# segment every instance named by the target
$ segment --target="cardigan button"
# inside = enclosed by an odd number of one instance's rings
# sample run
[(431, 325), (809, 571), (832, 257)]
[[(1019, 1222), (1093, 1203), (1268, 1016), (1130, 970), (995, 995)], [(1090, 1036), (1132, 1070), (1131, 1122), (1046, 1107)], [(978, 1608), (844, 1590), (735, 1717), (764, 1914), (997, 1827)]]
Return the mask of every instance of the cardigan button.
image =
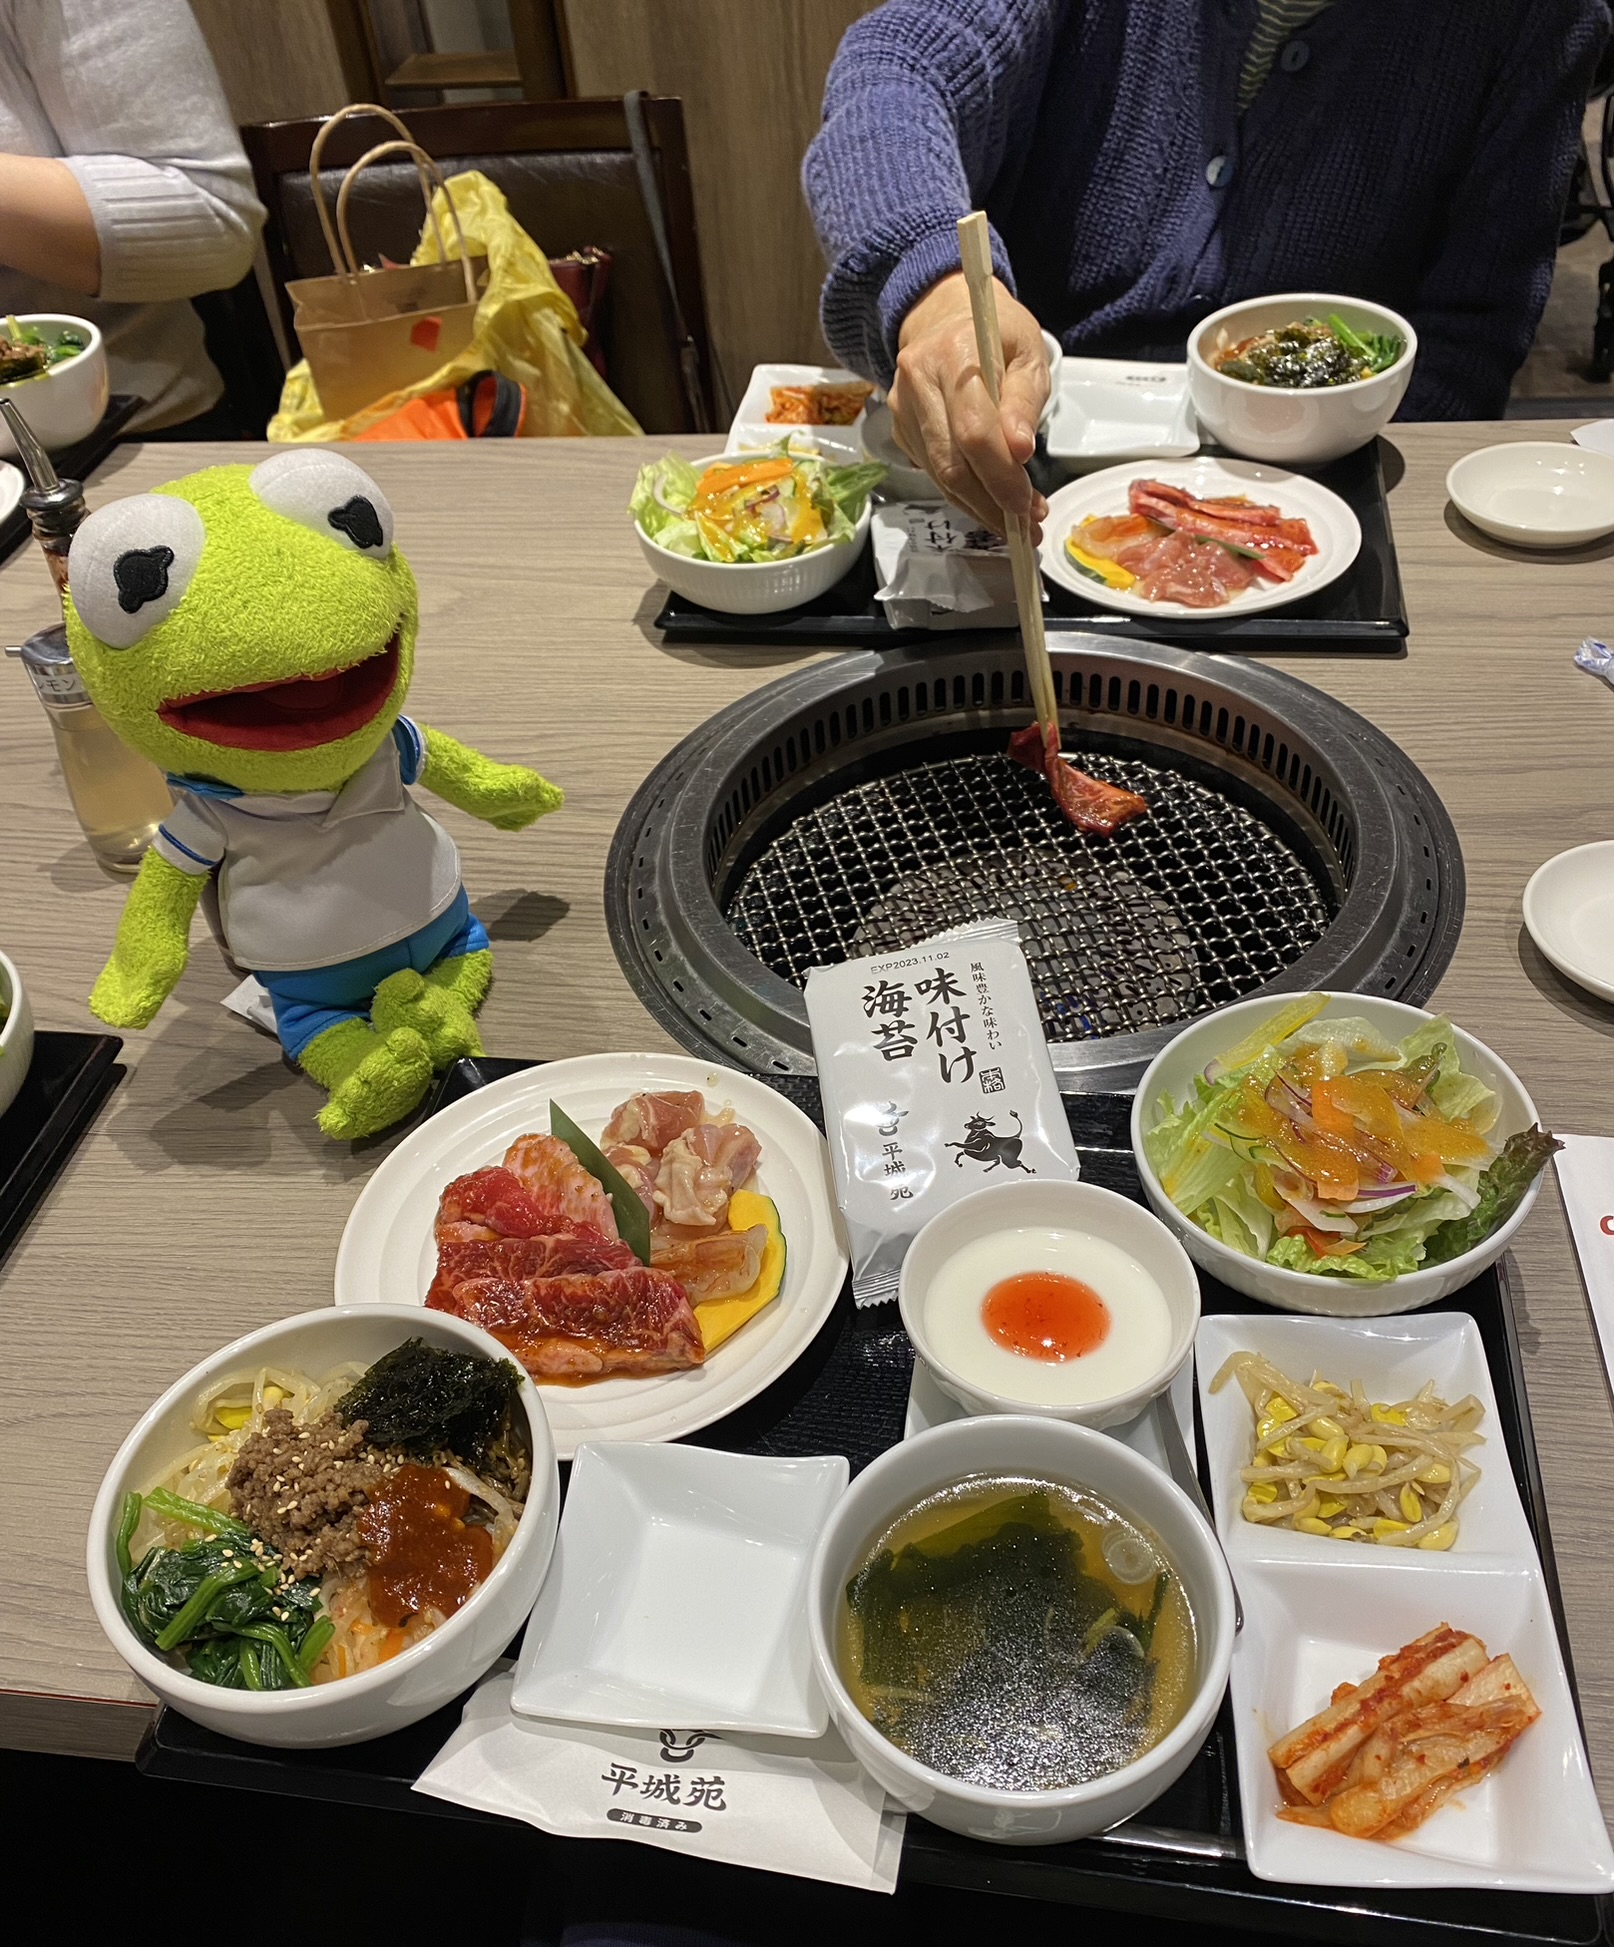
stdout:
[(1291, 40), (1284, 47), (1279, 58), (1280, 68), (1287, 73), (1297, 73), (1306, 67), (1311, 57), (1310, 45), (1302, 40)]
[(1218, 154), (1210, 159), (1205, 168), (1205, 179), (1212, 188), (1220, 187), (1230, 181), (1233, 173), (1233, 159), (1225, 154)]

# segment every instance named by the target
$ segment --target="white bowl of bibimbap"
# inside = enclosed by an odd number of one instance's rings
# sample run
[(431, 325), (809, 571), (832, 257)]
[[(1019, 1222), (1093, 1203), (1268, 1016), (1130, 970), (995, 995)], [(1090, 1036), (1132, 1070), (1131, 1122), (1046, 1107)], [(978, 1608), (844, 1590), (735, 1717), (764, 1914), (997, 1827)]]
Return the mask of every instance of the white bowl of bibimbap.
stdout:
[(469, 1689), (505, 1649), (531, 1610), (548, 1568), (558, 1520), (558, 1476), (548, 1424), (535, 1387), (495, 1340), (464, 1320), (412, 1306), (366, 1305), (319, 1310), (282, 1321), (230, 1344), (172, 1385), (124, 1440), (100, 1487), (88, 1532), (88, 1580), (98, 1621), (132, 1670), (163, 1701), (213, 1731), (259, 1744), (314, 1747), (360, 1742), (410, 1725)]

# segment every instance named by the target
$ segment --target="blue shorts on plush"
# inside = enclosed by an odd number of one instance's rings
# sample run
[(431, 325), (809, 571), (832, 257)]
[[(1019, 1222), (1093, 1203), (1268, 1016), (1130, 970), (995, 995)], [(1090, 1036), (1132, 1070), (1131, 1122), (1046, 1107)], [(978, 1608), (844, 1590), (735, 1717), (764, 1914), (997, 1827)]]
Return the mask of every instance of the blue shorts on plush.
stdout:
[(286, 1053), (295, 1061), (317, 1036), (343, 1020), (367, 1018), (375, 989), (388, 975), (409, 968), (423, 974), (443, 960), (461, 957), (490, 947), (486, 929), (471, 911), (463, 886), (450, 906), (438, 918), (398, 942), (350, 960), (317, 969), (256, 973), (272, 1001), (279, 1038)]

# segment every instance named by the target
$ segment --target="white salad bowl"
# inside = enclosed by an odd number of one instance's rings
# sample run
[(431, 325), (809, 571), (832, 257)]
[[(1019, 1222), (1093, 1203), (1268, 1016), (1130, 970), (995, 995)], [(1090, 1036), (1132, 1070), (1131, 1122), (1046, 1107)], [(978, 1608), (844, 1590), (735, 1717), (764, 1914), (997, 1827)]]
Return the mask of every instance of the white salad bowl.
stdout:
[[(654, 574), (674, 592), (706, 608), (734, 614), (768, 614), (797, 606), (822, 596), (853, 568), (866, 545), (872, 514), (872, 493), (865, 502), (849, 539), (778, 561), (751, 563), (720, 563), (684, 556), (660, 546), (635, 520), (635, 531), (646, 560)], [(721, 461), (735, 462), (734, 454), (718, 454), (691, 461), (697, 473)]]
[[(62, 363), (30, 377), (0, 385), (0, 397), (11, 399), (35, 436), (46, 449), (54, 452), (83, 439), (101, 422), (109, 399), (109, 377), (104, 342), (97, 326), (86, 320), (64, 314), (23, 314), (16, 317), (19, 325), (37, 327), (46, 339), (53, 342), (68, 328), (87, 340), (85, 349)], [(10, 431), (0, 417), (0, 457), (16, 459), (16, 447)]]
[[(1236, 1628), (1233, 1586), (1224, 1558), (1206, 1520), (1163, 1470), (1119, 1442), (1093, 1430), (1054, 1419), (1004, 1415), (963, 1420), (930, 1429), (886, 1451), (857, 1478), (837, 1505), (820, 1537), (810, 1574), (809, 1627), (816, 1673), (836, 1726), (859, 1763), (898, 1803), (947, 1829), (983, 1841), (1021, 1845), (1059, 1844), (1107, 1829), (1142, 1811), (1182, 1774), (1208, 1734), (1226, 1688)], [(1090, 1491), (1153, 1534), (1181, 1581), (1196, 1630), (1196, 1669), (1192, 1694), (1178, 1723), (1158, 1744), (1132, 1763), (1080, 1785), (1049, 1791), (1012, 1791), (969, 1784), (924, 1766), (886, 1739), (858, 1709), (841, 1675), (836, 1652), (845, 1587), (881, 1533), (922, 1499), (969, 1476), (1012, 1475)]]
[(33, 1050), (34, 1029), (29, 998), (17, 966), (0, 951), (0, 1116), (10, 1108), (29, 1069)]
[[(1406, 390), (1417, 352), (1417, 335), (1406, 318), (1382, 305), (1343, 296), (1312, 292), (1282, 294), (1238, 302), (1212, 313), (1189, 336), (1187, 352), (1189, 395), (1200, 426), (1230, 452), (1252, 459), (1301, 466), (1322, 464), (1369, 443), (1391, 419)], [(1399, 335), (1405, 343), (1400, 357), (1384, 372), (1343, 385), (1302, 390), (1258, 385), (1220, 373), (1211, 360), (1247, 337), (1307, 318), (1327, 319), (1334, 312), (1355, 330)]]
[(150, 1408), (121, 1445), (98, 1491), (89, 1526), (87, 1565), (92, 1604), (104, 1632), (138, 1678), (163, 1701), (208, 1729), (253, 1743), (289, 1747), (328, 1747), (365, 1741), (404, 1728), (441, 1707), (475, 1683), (502, 1654), (533, 1607), (549, 1565), (559, 1518), (558, 1473), (548, 1423), (536, 1388), (523, 1372), (520, 1387), (532, 1451), (532, 1488), (514, 1536), (487, 1578), (462, 1607), (432, 1634), (373, 1670), (303, 1689), (252, 1693), (205, 1684), (141, 1642), (125, 1619), (120, 1601), (115, 1536), (124, 1495), (149, 1490), (184, 1452), (199, 1442), (190, 1422), (200, 1395), (216, 1381), (272, 1363), (319, 1376), (352, 1361), (369, 1364), (408, 1339), (497, 1359), (509, 1358), (504, 1346), (480, 1329), (453, 1316), (410, 1305), (365, 1305), (304, 1312), (239, 1339), (190, 1370)]
[[(1541, 1181), (1533, 1182), (1512, 1215), (1474, 1248), (1446, 1262), (1380, 1282), (1294, 1271), (1243, 1255), (1202, 1230), (1171, 1202), (1149, 1160), (1143, 1138), (1161, 1119), (1164, 1098), (1178, 1105), (1191, 1096), (1195, 1079), (1215, 1057), (1241, 1043), (1263, 1018), (1275, 1015), (1291, 996), (1243, 1001), (1202, 1017), (1172, 1040), (1145, 1071), (1134, 1099), (1130, 1124), (1134, 1162), (1149, 1204), (1201, 1268), (1235, 1291), (1287, 1311), (1347, 1317), (1381, 1316), (1424, 1308), (1468, 1284), (1501, 1257), (1535, 1203)], [(1539, 1122), (1538, 1111), (1518, 1078), (1500, 1057), (1454, 1024), (1453, 1030), (1464, 1070), (1482, 1080), (1499, 1097), (1499, 1113), (1489, 1137), (1499, 1149), (1508, 1137)], [(1409, 1004), (1344, 991), (1330, 994), (1320, 1017), (1363, 1017), (1392, 1042), (1438, 1016)]]
[[(1200, 1315), (1199, 1283), (1189, 1257), (1170, 1229), (1133, 1200), (1087, 1182), (1047, 1180), (992, 1184), (963, 1197), (931, 1218), (916, 1235), (899, 1272), (899, 1309), (909, 1337), (941, 1388), (973, 1414), (1025, 1414), (1050, 1417), (1101, 1430), (1134, 1420), (1153, 1398), (1166, 1390), (1191, 1353)], [(1073, 1405), (1051, 1405), (999, 1394), (948, 1365), (933, 1347), (926, 1321), (927, 1301), (937, 1273), (961, 1247), (980, 1237), (1011, 1228), (1074, 1230), (1098, 1237), (1124, 1251), (1155, 1281), (1166, 1301), (1171, 1320), (1171, 1342), (1163, 1362), (1123, 1393)]]

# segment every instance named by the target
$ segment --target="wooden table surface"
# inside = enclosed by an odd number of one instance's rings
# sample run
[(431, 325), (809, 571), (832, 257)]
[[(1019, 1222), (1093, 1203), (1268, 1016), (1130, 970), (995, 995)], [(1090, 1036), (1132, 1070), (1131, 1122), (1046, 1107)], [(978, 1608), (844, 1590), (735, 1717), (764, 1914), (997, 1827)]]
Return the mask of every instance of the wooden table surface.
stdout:
[[(200, 923), (189, 972), (150, 1030), (126, 1038), (129, 1073), (0, 1270), (0, 1481), (0, 1744), (129, 1756), (150, 1705), (102, 1636), (88, 1603), (83, 1564), (86, 1518), (103, 1469), (139, 1412), (179, 1374), (233, 1336), (328, 1300), (343, 1221), (386, 1144), (356, 1152), (324, 1140), (312, 1120), (322, 1098), (269, 1041), (218, 1005), (233, 981)], [(523, 835), (502, 835), (431, 801), (462, 847), (468, 888), (494, 939), (497, 973), (481, 1026), (491, 1054), (553, 1056), (670, 1045), (631, 993), (606, 942), (601, 871), (617, 817), (651, 765), (694, 725), (812, 653), (664, 647), (650, 624), (659, 604), (623, 509), (645, 442), (559, 441), (468, 446), (371, 446), (362, 457), (388, 494), (421, 590), (421, 652), (410, 712), (499, 757), (533, 762), (568, 791), (566, 808)], [(1521, 932), (1520, 893), (1534, 867), (1565, 846), (1614, 835), (1614, 696), (1571, 666), (1573, 645), (1614, 625), (1614, 546), (1534, 559), (1487, 544), (1447, 507), (1442, 481), (1456, 456), (1499, 438), (1564, 437), (1561, 426), (1394, 427), (1404, 466), (1390, 499), (1413, 628), (1406, 657), (1279, 659), (1373, 719), (1421, 765), (1451, 810), (1469, 870), (1466, 926), (1438, 1002), (1519, 1071), (1552, 1127), (1614, 1136), (1614, 1011), (1558, 979)], [(1614, 1809), (1614, 1427), (1555, 1185), (1550, 1182), (1515, 1244), (1521, 1335), (1591, 1748), (1607, 1812)], [(92, 1028), (84, 998), (110, 946), (127, 885), (103, 877), (73, 822), (44, 716), (19, 668), (0, 671), (0, 942), (22, 968), (42, 1028)], [(256, 448), (122, 448), (91, 483), (91, 504), (150, 487), (193, 465), (258, 456)], [(0, 569), (0, 641), (14, 642), (53, 617), (53, 593), (32, 546)]]

